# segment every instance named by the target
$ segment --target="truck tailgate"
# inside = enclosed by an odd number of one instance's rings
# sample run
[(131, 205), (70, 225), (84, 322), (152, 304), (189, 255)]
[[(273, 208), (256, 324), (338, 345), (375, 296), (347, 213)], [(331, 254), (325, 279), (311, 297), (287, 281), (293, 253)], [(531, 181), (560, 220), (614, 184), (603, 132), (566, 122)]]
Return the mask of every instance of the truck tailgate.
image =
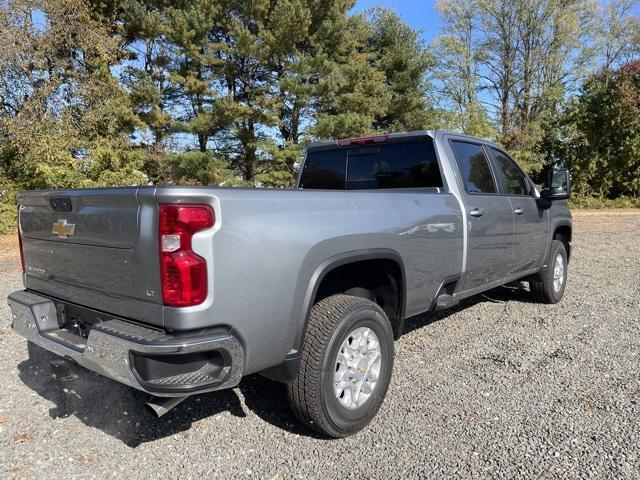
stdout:
[(157, 207), (153, 188), (125, 188), (37, 191), (22, 193), (19, 199), (19, 218), (25, 262), (25, 286), (34, 291), (117, 315), (141, 320), (162, 326), (162, 305), (158, 253), (157, 226)]

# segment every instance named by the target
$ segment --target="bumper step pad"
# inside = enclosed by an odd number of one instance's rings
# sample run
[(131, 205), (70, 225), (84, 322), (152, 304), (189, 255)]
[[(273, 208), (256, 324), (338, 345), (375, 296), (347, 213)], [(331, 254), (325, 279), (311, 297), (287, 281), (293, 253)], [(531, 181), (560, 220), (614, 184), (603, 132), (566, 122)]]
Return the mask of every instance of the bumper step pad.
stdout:
[[(13, 314), (12, 326), (15, 332), (41, 347), (90, 370), (112, 379), (146, 392), (159, 396), (172, 396), (210, 391), (234, 387), (239, 383), (244, 371), (244, 350), (238, 339), (228, 331), (220, 329), (195, 334), (169, 335), (165, 331), (117, 318), (107, 317), (102, 321), (93, 325), (86, 340), (86, 346), (80, 350), (48, 333), (56, 333), (59, 329), (55, 305), (51, 299), (29, 291), (18, 291), (9, 295), (8, 302)], [(209, 365), (205, 368), (176, 375), (175, 371), (168, 375), (157, 375), (152, 379), (143, 380), (135, 371), (132, 361), (134, 356), (149, 357), (175, 357), (178, 364), (181, 358), (203, 352), (218, 353), (224, 358), (224, 365), (218, 366), (217, 370)]]
[(168, 386), (172, 386), (196, 384), (205, 383), (213, 379), (210, 376), (204, 373), (198, 372), (192, 372), (183, 374), (160, 378), (148, 381), (148, 383), (156, 385)]

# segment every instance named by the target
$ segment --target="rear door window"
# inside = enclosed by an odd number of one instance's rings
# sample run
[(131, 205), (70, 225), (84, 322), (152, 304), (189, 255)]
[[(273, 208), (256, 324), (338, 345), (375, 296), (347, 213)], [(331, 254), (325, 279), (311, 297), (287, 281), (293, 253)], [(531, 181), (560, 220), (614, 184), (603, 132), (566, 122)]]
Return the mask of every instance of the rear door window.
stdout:
[(467, 192), (473, 194), (493, 194), (497, 193), (496, 183), (495, 183), (488, 160), (481, 145), (467, 142), (453, 140), (451, 143), (461, 174)]
[(429, 138), (417, 141), (390, 143), (381, 145), (350, 147), (333, 150), (313, 151), (308, 153), (302, 173), (299, 186), (305, 189), (313, 188), (358, 190), (366, 189), (431, 188), (441, 188), (443, 183), (432, 139)]

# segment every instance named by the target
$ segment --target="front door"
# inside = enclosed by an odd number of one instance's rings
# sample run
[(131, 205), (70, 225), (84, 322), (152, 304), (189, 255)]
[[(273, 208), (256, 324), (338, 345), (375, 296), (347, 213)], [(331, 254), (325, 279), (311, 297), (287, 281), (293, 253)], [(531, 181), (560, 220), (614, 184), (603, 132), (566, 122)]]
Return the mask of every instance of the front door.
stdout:
[(493, 147), (487, 147), (494, 162), (494, 169), (497, 173), (501, 191), (504, 195), (508, 196), (513, 211), (514, 227), (513, 269), (512, 273), (524, 272), (534, 267), (539, 266), (545, 253), (547, 229), (546, 211), (538, 208), (534, 195), (533, 185), (519, 167), (505, 152)]
[(513, 268), (513, 258), (512, 254), (514, 225), (513, 212), (509, 199), (499, 194), (497, 183), (490, 163), (481, 144), (468, 141), (453, 139), (451, 143), (464, 187), (464, 203), (467, 210), (467, 258), (463, 289), (468, 290), (506, 277)]

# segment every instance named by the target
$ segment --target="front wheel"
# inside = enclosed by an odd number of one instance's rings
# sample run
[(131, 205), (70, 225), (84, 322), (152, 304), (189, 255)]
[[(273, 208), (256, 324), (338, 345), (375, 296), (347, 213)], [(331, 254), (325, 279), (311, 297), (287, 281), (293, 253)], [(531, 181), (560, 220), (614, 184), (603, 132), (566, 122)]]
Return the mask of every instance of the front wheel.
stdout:
[(384, 311), (375, 303), (363, 298), (345, 295), (335, 295), (319, 301), (312, 309), (301, 354), (301, 363), (295, 379), (288, 387), (289, 402), (295, 414), (302, 423), (326, 435), (337, 438), (344, 437), (355, 433), (367, 425), (377, 413), (387, 392), (392, 372), (394, 350), (392, 329)]
[(565, 247), (563, 243), (557, 240), (552, 240), (548, 256), (543, 267), (538, 275), (538, 279), (529, 281), (530, 289), (534, 299), (542, 303), (553, 304), (557, 303), (562, 299), (566, 285), (567, 277), (567, 255)]

